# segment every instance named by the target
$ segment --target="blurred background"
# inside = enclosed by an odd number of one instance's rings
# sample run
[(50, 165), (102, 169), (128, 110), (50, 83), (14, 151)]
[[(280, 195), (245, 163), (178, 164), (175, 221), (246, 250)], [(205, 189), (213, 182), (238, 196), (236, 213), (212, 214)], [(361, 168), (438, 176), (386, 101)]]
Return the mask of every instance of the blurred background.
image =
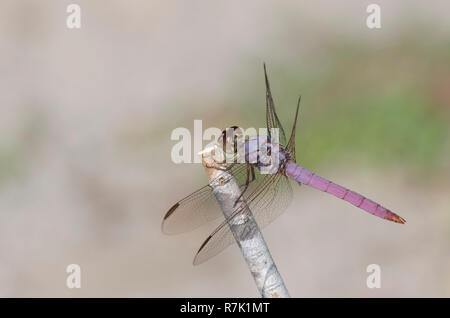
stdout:
[[(258, 297), (257, 289), (236, 245), (201, 266), (191, 265), (196, 251), (215, 224), (178, 236), (166, 236), (159, 231), (163, 215), (176, 201), (208, 182), (201, 164), (174, 164), (171, 160), (171, 131), (179, 126), (192, 130), (194, 119), (203, 119), (203, 128), (236, 125), (259, 128), (265, 124), (265, 94), (262, 63), (267, 64), (277, 110), (286, 130), (290, 132), (298, 96), (303, 95), (297, 134), (297, 161), (304, 167), (383, 204), (408, 220), (405, 226), (377, 219), (331, 196), (307, 187), (293, 187), (295, 199), (285, 213), (263, 231), (265, 238), (292, 297), (450, 297), (450, 5), (448, 1), (375, 1), (381, 8), (382, 29), (368, 29), (366, 8), (373, 1), (347, 1), (345, 6), (333, 1), (188, 1), (76, 1), (81, 7), (81, 29), (66, 28), (68, 1), (21, 1), (5, 0), (0, 3), (0, 296), (123, 297)], [(81, 289), (66, 288), (66, 266), (72, 263), (81, 265)], [(366, 288), (367, 266), (374, 263), (381, 265), (381, 289)]]

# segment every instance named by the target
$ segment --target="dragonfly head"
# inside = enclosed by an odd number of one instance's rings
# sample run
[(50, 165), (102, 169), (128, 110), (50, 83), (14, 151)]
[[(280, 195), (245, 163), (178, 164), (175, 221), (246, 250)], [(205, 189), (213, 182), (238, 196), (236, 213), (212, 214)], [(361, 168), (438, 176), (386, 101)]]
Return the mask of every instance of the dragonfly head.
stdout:
[(237, 155), (239, 143), (244, 143), (245, 141), (246, 140), (242, 140), (244, 135), (242, 130), (240, 127), (236, 126), (232, 126), (222, 131), (222, 133), (219, 138), (218, 143), (222, 142), (223, 151), (228, 155), (233, 155), (233, 156)]

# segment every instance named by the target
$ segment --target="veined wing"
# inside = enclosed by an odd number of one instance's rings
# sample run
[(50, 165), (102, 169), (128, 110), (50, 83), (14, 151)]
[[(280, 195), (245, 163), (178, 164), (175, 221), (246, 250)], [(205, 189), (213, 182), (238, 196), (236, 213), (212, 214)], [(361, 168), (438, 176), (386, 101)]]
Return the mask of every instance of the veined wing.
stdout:
[(214, 220), (220, 216), (217, 203), (215, 199), (210, 186), (207, 185), (203, 187), (187, 196), (173, 205), (165, 215), (161, 227), (163, 233), (168, 234), (177, 234), (192, 230), (207, 222)]
[[(258, 182), (254, 183), (252, 190), (245, 195), (247, 204), (252, 212), (254, 217), (260, 228), (264, 227), (271, 223), (274, 219), (284, 212), (292, 200), (292, 189), (287, 178), (283, 174), (266, 175), (261, 175), (257, 178)], [(194, 259), (194, 265), (200, 264), (218, 254), (231, 244), (236, 242), (226, 220), (218, 226), (204, 242), (197, 253)], [(240, 214), (237, 213), (230, 218)]]
[[(179, 201), (169, 209), (169, 211), (164, 216), (162, 224), (162, 231), (166, 234), (178, 234), (192, 230), (206, 223), (216, 219), (223, 215), (221, 211), (210, 186), (206, 185)], [(231, 171), (231, 173), (242, 188), (244, 187), (247, 177), (247, 164), (235, 164)], [(257, 185), (253, 181), (252, 176), (250, 175), (248, 191), (252, 189)]]
[(265, 64), (264, 65), (265, 82), (266, 88), (266, 120), (267, 124), (268, 134), (271, 135), (271, 128), (279, 128), (279, 143), (284, 146), (286, 145), (286, 138), (284, 130), (278, 117), (275, 110), (275, 107), (271, 92)]
[(298, 100), (295, 117), (291, 134), (289, 141), (286, 147), (287, 151), (289, 152), (291, 156), (291, 160), (295, 163), (296, 163), (296, 159), (295, 142), (296, 126), (298, 118), (299, 109), (301, 100), (301, 95)]

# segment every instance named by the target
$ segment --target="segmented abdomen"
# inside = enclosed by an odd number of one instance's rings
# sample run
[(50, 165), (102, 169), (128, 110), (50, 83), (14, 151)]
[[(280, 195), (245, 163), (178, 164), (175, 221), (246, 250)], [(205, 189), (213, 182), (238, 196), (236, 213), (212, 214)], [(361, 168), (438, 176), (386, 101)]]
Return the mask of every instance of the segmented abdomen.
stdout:
[(404, 219), (391, 211), (383, 207), (379, 204), (357, 193), (332, 182), (321, 177), (294, 163), (288, 163), (286, 166), (286, 175), (291, 178), (301, 183), (331, 194), (350, 203), (355, 206), (360, 208), (367, 212), (390, 221), (402, 224), (406, 222)]

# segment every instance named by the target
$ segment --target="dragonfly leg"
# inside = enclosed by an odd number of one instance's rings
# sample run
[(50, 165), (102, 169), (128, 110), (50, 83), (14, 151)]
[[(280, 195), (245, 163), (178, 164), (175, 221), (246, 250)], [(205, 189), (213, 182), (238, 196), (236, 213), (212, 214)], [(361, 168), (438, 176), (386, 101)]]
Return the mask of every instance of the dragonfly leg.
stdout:
[(207, 165), (206, 163), (205, 167), (207, 168), (211, 168), (223, 171), (227, 171), (233, 168), (236, 163), (232, 163), (226, 167), (222, 167), (211, 165)]
[(249, 185), (250, 181), (250, 171), (252, 171), (252, 175), (253, 181), (255, 177), (253, 167), (247, 164), (246, 177), (246, 179), (245, 186), (240, 195), (237, 199), (234, 204), (234, 208), (242, 197), (245, 192), (247, 189)]
[(226, 167), (227, 168), (223, 168), (222, 167), (223, 171), (227, 171), (233, 168), (236, 163), (231, 163), (231, 164)]
[(255, 179), (255, 173), (254, 168), (252, 165), (251, 167), (252, 181), (256, 180)]

